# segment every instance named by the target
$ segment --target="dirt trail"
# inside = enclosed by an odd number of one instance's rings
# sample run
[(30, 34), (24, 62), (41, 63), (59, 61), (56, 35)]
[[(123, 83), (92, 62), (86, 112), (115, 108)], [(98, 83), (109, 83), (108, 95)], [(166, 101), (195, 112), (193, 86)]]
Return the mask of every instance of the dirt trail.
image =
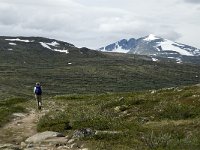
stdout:
[(75, 139), (72, 139), (67, 136), (65, 137), (55, 137), (42, 142), (31, 144), (25, 142), (27, 138), (31, 137), (37, 133), (37, 124), (40, 118), (49, 112), (51, 108), (39, 110), (35, 110), (31, 108), (26, 114), (24, 113), (14, 113), (13, 116), (13, 120), (0, 129), (0, 149), (13, 149), (39, 150), (43, 149), (44, 150), (56, 150), (58, 149), (63, 150), (67, 149), (72, 150), (88, 150), (88, 148), (84, 148), (84, 144), (81, 143), (83, 142), (76, 143)]
[(3, 128), (0, 128), (0, 143), (6, 143), (19, 144), (27, 138), (37, 133), (36, 128), (37, 123), (39, 119), (44, 113), (43, 111), (39, 113), (34, 110), (30, 110), (29, 113), (26, 114), (22, 113), (17, 113), (13, 114), (13, 118), (14, 117), (12, 121), (4, 126)]

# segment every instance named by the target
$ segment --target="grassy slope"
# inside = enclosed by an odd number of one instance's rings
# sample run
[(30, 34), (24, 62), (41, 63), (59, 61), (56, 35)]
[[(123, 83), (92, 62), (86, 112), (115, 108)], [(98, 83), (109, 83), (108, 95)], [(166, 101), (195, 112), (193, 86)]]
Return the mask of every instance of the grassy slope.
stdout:
[(27, 97), (32, 95), (32, 90), (35, 82), (41, 82), (43, 86), (46, 95), (52, 95), (69, 93), (92, 93), (115, 92), (124, 92), (148, 89), (156, 89), (181, 85), (195, 84), (200, 82), (200, 73), (199, 66), (184, 64), (185, 65), (163, 62), (158, 63), (150, 61), (144, 56), (113, 54), (106, 54), (86, 49), (69, 48), (69, 54), (65, 54), (51, 51), (43, 48), (39, 45), (34, 43), (27, 45), (23, 42), (21, 46), (17, 43), (19, 46), (15, 46), (15, 50), (11, 51), (5, 50), (0, 50), (0, 94), (3, 99), (10, 95), (27, 96)]
[[(107, 130), (122, 131), (121, 133), (112, 135), (105, 134), (96, 136), (90, 139), (85, 139), (89, 146), (95, 149), (129, 149), (138, 148), (147, 149), (151, 148), (178, 149), (197, 149), (199, 146), (199, 87), (194, 87), (179, 89), (159, 90), (154, 93), (148, 92), (121, 93), (127, 92), (160, 88), (200, 83), (200, 73), (199, 66), (186, 64), (178, 64), (163, 62), (159, 63), (150, 61), (146, 57), (133, 55), (111, 54), (105, 54), (85, 49), (70, 48), (69, 54), (65, 54), (53, 52), (33, 44), (25, 46), (18, 46), (14, 51), (0, 50), (0, 110), (1, 126), (6, 123), (13, 112), (24, 112), (26, 107), (33, 107), (23, 102), (33, 98), (32, 92), (35, 82), (39, 81), (42, 83), (44, 91), (44, 99), (48, 101), (46, 107), (51, 107), (52, 112), (39, 122), (38, 131), (47, 130), (50, 126), (52, 130), (60, 130), (69, 129), (72, 125), (72, 130), (81, 128), (88, 127), (98, 130)], [(117, 94), (106, 93), (108, 92), (116, 92)], [(63, 94), (73, 94), (61, 96)]]
[(66, 95), (53, 97), (50, 101), (54, 104), (48, 106), (52, 111), (40, 120), (38, 127), (38, 131), (51, 130), (70, 133), (72, 130), (84, 128), (90, 128), (101, 131), (117, 131), (120, 133), (114, 134), (104, 133), (96, 135), (90, 138), (85, 138), (83, 139), (91, 149), (168, 149), (198, 149), (200, 141), (200, 119), (200, 87), (196, 86), (188, 87), (165, 89), (154, 91), (127, 93), (115, 93), (95, 95), (91, 94), (83, 95)]

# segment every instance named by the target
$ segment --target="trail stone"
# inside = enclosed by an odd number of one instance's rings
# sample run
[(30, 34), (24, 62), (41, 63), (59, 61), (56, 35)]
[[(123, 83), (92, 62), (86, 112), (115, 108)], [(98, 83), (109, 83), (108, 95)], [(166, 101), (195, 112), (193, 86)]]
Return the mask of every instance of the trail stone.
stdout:
[(72, 143), (76, 140), (74, 139), (70, 139), (67, 143), (71, 144)]
[(22, 113), (13, 113), (13, 116), (18, 117), (25, 117), (26, 114)]
[(32, 136), (25, 140), (27, 141), (24, 142), (29, 143), (38, 143), (44, 141), (45, 139), (57, 137), (64, 137), (64, 135), (60, 133), (51, 131), (44, 131), (46, 132), (38, 133)]
[(84, 149), (80, 149), (83, 150), (90, 150), (87, 148), (82, 148)]
[(69, 147), (74, 148), (78, 148), (78, 144), (76, 143), (74, 143)]
[(29, 144), (28, 143), (27, 148), (32, 148), (33, 146), (33, 144)]
[(21, 142), (20, 146), (22, 147), (20, 148), (25, 148), (27, 146), (25, 142)]
[(45, 143), (50, 143), (52, 145), (59, 145), (62, 144), (60, 145), (67, 143), (68, 141), (69, 140), (65, 137), (55, 137), (53, 138), (47, 139), (42, 142)]
[(117, 112), (120, 112), (120, 106), (117, 106), (113, 109)]
[(17, 145), (11, 144), (0, 144), (0, 150), (20, 150), (20, 149)]

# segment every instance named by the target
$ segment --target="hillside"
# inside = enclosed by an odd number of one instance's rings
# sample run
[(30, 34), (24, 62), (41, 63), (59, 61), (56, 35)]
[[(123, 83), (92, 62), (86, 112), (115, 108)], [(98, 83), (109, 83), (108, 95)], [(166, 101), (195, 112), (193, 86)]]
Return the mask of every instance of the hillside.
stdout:
[(54, 111), (50, 112), (40, 120), (37, 127), (38, 131), (53, 130), (63, 132), (63, 127), (66, 127), (66, 122), (71, 128), (64, 131), (69, 135), (73, 133), (72, 131), (80, 129), (89, 128), (97, 132), (95, 135), (86, 134), (84, 138), (80, 138), (79, 140), (84, 141), (86, 147), (93, 149), (114, 149), (118, 150), (145, 149), (170, 149), (183, 150), (198, 149), (200, 141), (199, 132), (200, 103), (199, 99), (200, 95), (200, 87), (199, 86), (173, 88), (156, 90), (127, 93), (100, 94), (98, 95), (67, 95), (57, 96), (52, 99), (58, 107), (60, 111), (56, 113)]
[[(0, 149), (10, 148), (11, 149), (22, 149), (26, 147), (28, 149), (75, 149), (83, 150), (94, 149), (114, 149), (118, 150), (141, 149), (198, 149), (199, 145), (199, 94), (199, 85), (193, 86), (181, 87), (184, 85), (191, 85), (200, 83), (200, 74), (199, 65), (191, 64), (178, 64), (162, 58), (162, 61), (153, 62), (151, 57), (131, 54), (111, 53), (105, 53), (85, 48), (78, 48), (71, 44), (53, 39), (49, 39), (40, 37), (0, 37), (0, 133)], [(42, 111), (37, 111), (33, 93), (33, 87), (37, 81), (41, 82), (43, 89), (43, 99), (44, 105)], [(50, 139), (37, 140), (40, 132), (43, 136), (47, 134), (54, 134)], [(37, 142), (29, 142), (36, 137)], [(55, 132), (60, 132), (55, 138)], [(45, 131), (55, 131), (50, 133)]]
[[(12, 122), (0, 129), (0, 148), (20, 149), (25, 148), (28, 150), (34, 149), (38, 150), (45, 149), (50, 149), (55, 150), (59, 149), (82, 150), (108, 150), (112, 149), (119, 150), (130, 150), (134, 149), (139, 150), (143, 149), (148, 150), (166, 150), (170, 149), (183, 150), (199, 150), (200, 136), (200, 112), (200, 88), (197, 84), (196, 86), (171, 88), (136, 92), (120, 93), (94, 94), (72, 94), (60, 95), (44, 98), (44, 106), (42, 111), (36, 111), (35, 100), (19, 99), (13, 99), (6, 103), (1, 102), (0, 111), (7, 103), (11, 107), (26, 108), (25, 112), (16, 114)], [(50, 131), (59, 132), (61, 136), (55, 136), (47, 138), (50, 133), (45, 131)], [(2, 121), (3, 113), (0, 116)], [(42, 135), (47, 137), (41, 137)]]
[[(147, 89), (157, 89), (165, 87), (193, 84), (200, 82), (200, 71), (198, 65), (186, 64), (174, 64), (176, 63), (166, 61), (156, 62), (151, 61), (151, 58), (144, 56), (139, 56), (131, 54), (116, 54), (104, 53), (84, 48), (79, 49), (70, 44), (52, 39), (33, 37), (0, 37), (0, 66), (1, 70), (0, 75), (0, 91), (1, 97), (6, 97), (9, 95), (21, 95), (28, 96), (32, 95), (32, 89), (34, 85), (38, 81), (42, 83), (46, 95), (51, 95), (71, 93), (91, 93), (114, 92), (124, 92)], [(61, 53), (54, 50), (57, 49), (68, 51)], [(44, 47), (44, 43), (50, 43), (48, 47)], [(16, 44), (10, 45), (11, 41)], [(12, 48), (12, 51), (7, 49)]]

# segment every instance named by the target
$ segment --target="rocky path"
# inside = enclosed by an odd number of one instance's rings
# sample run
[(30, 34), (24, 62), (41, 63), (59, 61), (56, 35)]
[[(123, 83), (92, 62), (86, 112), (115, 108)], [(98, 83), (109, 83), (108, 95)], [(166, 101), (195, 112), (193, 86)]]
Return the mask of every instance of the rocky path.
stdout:
[(9, 123), (2, 128), (0, 130), (0, 143), (6, 142), (9, 143), (16, 144), (20, 144), (21, 142), (22, 141), (28, 137), (36, 133), (36, 125), (38, 120), (38, 116), (35, 111), (31, 110), (30, 113), (26, 114), (21, 113), (17, 113), (13, 114), (14, 119)]
[(80, 143), (77, 143), (76, 140), (68, 137), (56, 132), (47, 131), (42, 133), (37, 133), (36, 127), (39, 119), (40, 118), (48, 112), (48, 110), (36, 111), (38, 110), (30, 110), (28, 114), (21, 113), (17, 113), (13, 114), (13, 120), (2, 128), (0, 128), (0, 150), (56, 150), (58, 149), (63, 150), (67, 149), (76, 150), (87, 150), (87, 148), (84, 148), (84, 145)]

